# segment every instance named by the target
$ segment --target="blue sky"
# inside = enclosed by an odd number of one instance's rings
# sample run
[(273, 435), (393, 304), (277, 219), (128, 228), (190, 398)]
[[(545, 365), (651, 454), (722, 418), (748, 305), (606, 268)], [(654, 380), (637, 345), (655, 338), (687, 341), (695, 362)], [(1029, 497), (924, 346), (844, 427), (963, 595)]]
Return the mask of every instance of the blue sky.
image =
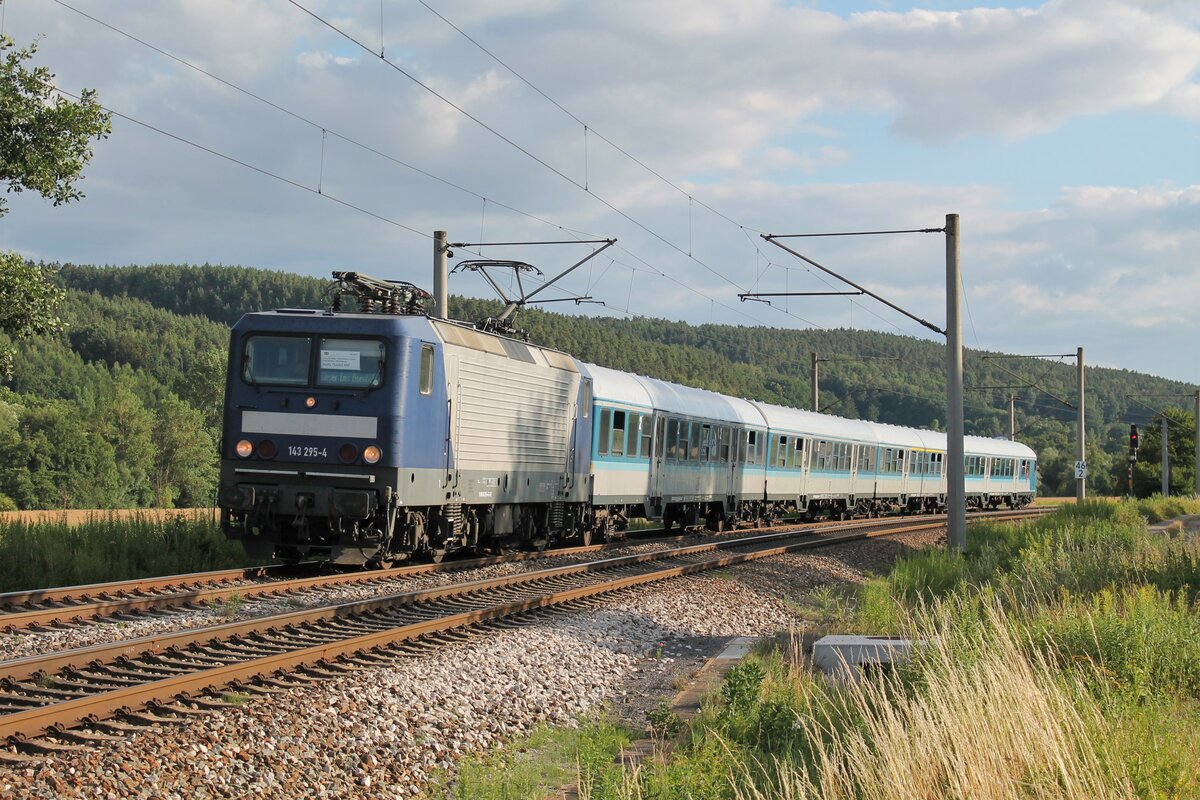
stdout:
[[(565, 230), (619, 238), (620, 247), (564, 282), (565, 290), (599, 296), (609, 307), (554, 306), (570, 313), (624, 313), (774, 327), (865, 326), (932, 339), (930, 333), (875, 304), (795, 299), (784, 311), (737, 302), (738, 291), (826, 290), (828, 286), (752, 233), (939, 226), (948, 212), (962, 215), (964, 279), (974, 322), (967, 345), (1012, 352), (1067, 352), (1083, 344), (1091, 362), (1200, 382), (1200, 260), (1200, 5), (1191, 0), (1050, 0), (1044, 3), (775, 2), (771, 0), (578, 0), (460, 0), (428, 3), (579, 119), (573, 119), (420, 5), (406, 0), (379, 0), (298, 0), (374, 50), (382, 43), (390, 59), (507, 139), (507, 143), (283, 0), (6, 0), (4, 28), (21, 43), (43, 35), (39, 57), (67, 91), (92, 86), (113, 109), (305, 187), (291, 186), (118, 118), (88, 169), (83, 202), (55, 209), (32, 195), (11, 196), (12, 212), (0, 221), (0, 245), (46, 260), (117, 264), (177, 262), (242, 264), (319, 275), (347, 267), (429, 284), (431, 231), (447, 228), (453, 240), (561, 239)], [(805, 252), (936, 323), (944, 319), (943, 246), (938, 237), (807, 242)], [(310, 125), (208, 79), (71, 11), (73, 6), (314, 122)], [(586, 246), (503, 252), (553, 271), (584, 255)], [(597, 131), (671, 181), (667, 184), (596, 138)], [(481, 280), (455, 277), (452, 291), (488, 297)], [(321, 131), (322, 126), (386, 154), (382, 157)], [(403, 160), (443, 181), (408, 170), (389, 159)]]

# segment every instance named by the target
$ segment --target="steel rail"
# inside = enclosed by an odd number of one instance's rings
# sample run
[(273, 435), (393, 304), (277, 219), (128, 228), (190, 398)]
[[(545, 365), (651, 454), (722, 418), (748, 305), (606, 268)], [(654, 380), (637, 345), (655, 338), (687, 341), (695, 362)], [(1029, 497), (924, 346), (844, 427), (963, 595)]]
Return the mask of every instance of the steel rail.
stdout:
[[(165, 676), (152, 676), (145, 682), (19, 711), (0, 716), (0, 740), (17, 742), (137, 708), (153, 708), (162, 702), (297, 668), (328, 663), (336, 658), (428, 635), (665, 579), (807, 549), (869, 538), (943, 527), (942, 521), (905, 525), (892, 521), (884, 530), (860, 529), (814, 537), (805, 531), (771, 534), (721, 543), (711, 543), (655, 553), (621, 557), (488, 580), (326, 607), (315, 612), (296, 612), (264, 620), (235, 623), (169, 636), (134, 640), (116, 648), (128, 656), (136, 652), (148, 655), (176, 652), (185, 642), (238, 642), (250, 631), (295, 631), (297, 624), (318, 619), (336, 619), (451, 596), (476, 599), (485, 589), (535, 583), (551, 583), (551, 590), (537, 595), (430, 618), (236, 662), (216, 665), (199, 663), (196, 670)], [(652, 561), (748, 546), (756, 549), (641, 573), (621, 575), (607, 581), (554, 590), (554, 577), (616, 569)], [(44, 675), (53, 663), (63, 670), (82, 660), (85, 665), (97, 665), (105, 648), (93, 648), (0, 664), (7, 674), (0, 682), (9, 686), (22, 679)], [(993, 519), (1030, 518), (1034, 512), (1016, 512), (989, 516)], [(798, 536), (802, 540), (781, 545), (772, 543)], [(315, 633), (300, 638), (309, 641)]]
[[(411, 564), (385, 569), (266, 581), (298, 568), (284, 565), (225, 570), (0, 594), (0, 629), (9, 631), (79, 623), (123, 614), (198, 606), (237, 597), (241, 599), (267, 597), (346, 585), (379, 582), (433, 572), (462, 571), (501, 563), (576, 555), (629, 545), (632, 539), (593, 545), (578, 545), (537, 552), (520, 552), (451, 561), (438, 564)], [(787, 525), (803, 524), (814, 529), (848, 524), (827, 521), (812, 523), (783, 523)], [(687, 535), (650, 538), (635, 537), (645, 542), (682, 541)], [(662, 529), (646, 529), (646, 533), (659, 533)]]

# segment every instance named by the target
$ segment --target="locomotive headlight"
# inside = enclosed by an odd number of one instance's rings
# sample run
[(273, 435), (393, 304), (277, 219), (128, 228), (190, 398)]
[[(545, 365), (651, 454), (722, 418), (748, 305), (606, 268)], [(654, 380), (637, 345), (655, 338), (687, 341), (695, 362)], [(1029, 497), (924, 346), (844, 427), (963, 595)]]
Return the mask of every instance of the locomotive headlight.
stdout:
[(345, 463), (353, 462), (357, 458), (358, 452), (354, 444), (346, 443), (341, 446), (339, 450), (339, 458)]
[(317, 403), (317, 398), (310, 396), (305, 399), (305, 406), (310, 409), (315, 407)]
[(369, 464), (375, 464), (381, 459), (381, 450), (377, 446), (371, 445), (364, 448), (362, 455), (365, 462)]
[(238, 456), (242, 458), (249, 458), (253, 451), (253, 446), (251, 442), (243, 439), (238, 441), (235, 447), (235, 450)]

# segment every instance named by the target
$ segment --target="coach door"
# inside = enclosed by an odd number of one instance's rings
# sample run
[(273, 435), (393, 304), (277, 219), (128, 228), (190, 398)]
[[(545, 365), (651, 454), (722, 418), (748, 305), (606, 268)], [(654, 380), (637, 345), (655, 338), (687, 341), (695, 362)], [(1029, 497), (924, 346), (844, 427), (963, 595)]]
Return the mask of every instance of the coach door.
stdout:
[(736, 508), (737, 496), (740, 492), (740, 477), (739, 473), (740, 461), (739, 446), (743, 432), (738, 428), (722, 427), (720, 445), (722, 458), (726, 461), (727, 483), (726, 481), (727, 511)]
[(665, 438), (666, 419), (661, 413), (656, 411), (653, 415), (652, 447), (650, 457), (649, 493), (650, 497), (649, 503), (654, 508), (647, 511), (657, 516), (661, 516), (663, 509), (662, 497), (663, 497)]

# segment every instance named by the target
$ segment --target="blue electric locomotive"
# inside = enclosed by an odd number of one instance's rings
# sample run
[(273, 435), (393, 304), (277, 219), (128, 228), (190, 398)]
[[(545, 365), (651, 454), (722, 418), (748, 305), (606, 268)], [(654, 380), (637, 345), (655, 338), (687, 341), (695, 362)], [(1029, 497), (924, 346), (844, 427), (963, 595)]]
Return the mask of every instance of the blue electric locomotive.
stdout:
[[(252, 555), (327, 559), (344, 564), (384, 564), (417, 552), (437, 559), (449, 550), (511, 542), (525, 546), (543, 546), (552, 536), (588, 538), (593, 521), (586, 512), (587, 478), (588, 402), (583, 396), (585, 384), (575, 361), (568, 355), (423, 315), (420, 290), (344, 272), (339, 289), (354, 293), (360, 303), (355, 311), (290, 309), (247, 314), (233, 327), (227, 381), (219, 502), (226, 534), (242, 540)], [(407, 292), (404, 302), (395, 301), (395, 292)]]

